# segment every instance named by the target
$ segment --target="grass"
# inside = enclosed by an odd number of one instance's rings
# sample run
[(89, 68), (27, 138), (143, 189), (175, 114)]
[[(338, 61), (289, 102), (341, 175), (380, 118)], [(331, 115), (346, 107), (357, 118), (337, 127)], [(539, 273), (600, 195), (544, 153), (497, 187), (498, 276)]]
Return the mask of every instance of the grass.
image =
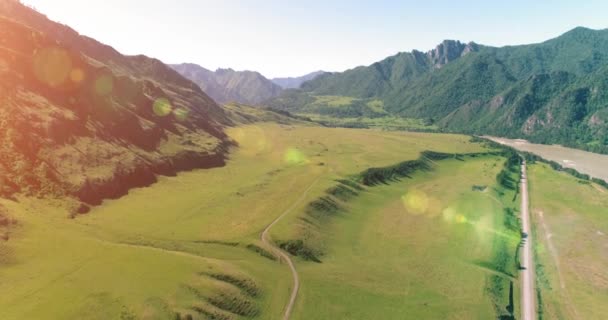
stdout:
[[(508, 248), (506, 255), (512, 258), (520, 238), (517, 231), (507, 230), (504, 224), (504, 208), (514, 206), (512, 190), (501, 195), (494, 191), (482, 192), (473, 190), (472, 186), (479, 184), (493, 186), (505, 159), (498, 157), (476, 157), (462, 161), (454, 159), (441, 161), (434, 170), (415, 173), (412, 178), (368, 188), (358, 196), (345, 203), (346, 209), (337, 213), (331, 223), (322, 224), (318, 231), (323, 234), (322, 246), (326, 252), (321, 263), (300, 262), (299, 267), (302, 279), (301, 297), (298, 302), (294, 319), (419, 319), (430, 318), (463, 319), (496, 317), (497, 313), (504, 314), (508, 299), (508, 288), (512, 275), (516, 273), (513, 261), (503, 266), (496, 261), (497, 243), (504, 243)], [(491, 281), (496, 281), (507, 290), (496, 291)], [(500, 310), (495, 310), (495, 302)]]
[(314, 104), (319, 105), (325, 105), (329, 106), (336, 107), (346, 106), (352, 104), (353, 101), (358, 100), (358, 99), (352, 97), (342, 96), (314, 96), (315, 100)]
[[(228, 134), (239, 143), (225, 167), (181, 173), (174, 177), (162, 177), (150, 187), (131, 190), (128, 195), (119, 199), (106, 201), (86, 215), (68, 219), (71, 204), (61, 200), (22, 198), (17, 201), (1, 200), (9, 216), (19, 222), (11, 228), (9, 242), (0, 242), (0, 305), (3, 319), (64, 319), (75, 318), (100, 319), (172, 319), (178, 311), (183, 319), (188, 314), (197, 319), (208, 317), (235, 319), (279, 319), (290, 291), (291, 279), (286, 266), (268, 258), (267, 249), (258, 241), (261, 230), (295, 201), (303, 191), (316, 181), (308, 197), (313, 199), (342, 179), (372, 166), (383, 166), (418, 157), (420, 151), (428, 149), (446, 152), (475, 152), (484, 150), (481, 145), (470, 143), (467, 136), (325, 128), (279, 124), (257, 124), (232, 128)], [(291, 233), (299, 217), (294, 213), (271, 234), (274, 240)], [(255, 282), (256, 296), (249, 296), (241, 284)], [(299, 302), (314, 309), (305, 293)], [(305, 286), (317, 284), (306, 275)], [(305, 312), (299, 307), (297, 314)]]
[(536, 242), (537, 284), (539, 288), (542, 301), (541, 307), (543, 319), (604, 319), (608, 311), (608, 275), (606, 271), (608, 257), (605, 253), (608, 247), (608, 222), (606, 216), (608, 205), (607, 190), (600, 186), (590, 183), (579, 183), (580, 180), (567, 174), (554, 171), (544, 163), (530, 166), (529, 173), (532, 222), (534, 226)]
[(384, 103), (383, 101), (378, 99), (374, 99), (366, 103), (367, 107), (368, 107), (377, 113), (386, 113), (386, 111), (384, 109)]
[(429, 125), (420, 119), (386, 116), (370, 118), (364, 117), (334, 117), (326, 115), (312, 114), (299, 114), (302, 116), (309, 118), (314, 121), (329, 126), (336, 127), (367, 128), (378, 129), (386, 131), (405, 131), (409, 130), (414, 131), (431, 131), (436, 130), (439, 128), (434, 125)]

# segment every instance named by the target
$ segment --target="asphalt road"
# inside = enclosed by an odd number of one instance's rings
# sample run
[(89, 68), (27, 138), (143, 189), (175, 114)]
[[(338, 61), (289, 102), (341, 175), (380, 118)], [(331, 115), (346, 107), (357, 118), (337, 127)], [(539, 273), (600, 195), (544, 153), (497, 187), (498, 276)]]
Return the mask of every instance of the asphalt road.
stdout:
[(521, 167), (522, 180), (521, 178), (521, 197), (522, 195), (521, 208), (522, 232), (527, 235), (523, 242), (521, 262), (523, 268), (521, 271), (522, 290), (521, 315), (523, 320), (536, 320), (534, 286), (535, 281), (534, 276), (534, 267), (532, 251), (532, 242), (530, 224), (529, 201), (526, 165), (524, 160)]

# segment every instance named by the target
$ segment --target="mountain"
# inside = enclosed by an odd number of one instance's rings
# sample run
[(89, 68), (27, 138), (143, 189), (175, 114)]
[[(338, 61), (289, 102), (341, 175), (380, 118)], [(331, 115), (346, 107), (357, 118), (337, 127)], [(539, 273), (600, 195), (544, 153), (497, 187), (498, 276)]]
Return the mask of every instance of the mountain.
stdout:
[(125, 57), (111, 47), (79, 34), (67, 26), (56, 23), (18, 1), (0, 1), (0, 192), (4, 197), (20, 193), (45, 196), (52, 195), (70, 195), (88, 204), (96, 204), (105, 198), (113, 198), (124, 194), (132, 187), (147, 185), (155, 181), (158, 174), (171, 175), (181, 170), (222, 165), (227, 147), (232, 144), (222, 129), (231, 123), (225, 112), (195, 84), (159, 61), (142, 55)]
[(258, 72), (248, 71), (235, 71), (231, 69), (219, 69), (214, 72), (195, 64), (179, 64), (170, 66), (185, 77), (191, 80), (197, 84), (216, 101), (219, 103), (235, 102), (252, 105), (256, 105), (281, 94), (282, 88), (266, 78)]
[(301, 90), (309, 92), (313, 91), (317, 94), (326, 95), (340, 95), (361, 98), (368, 98), (386, 95), (399, 90), (412, 81), (436, 69), (440, 69), (444, 65), (469, 53), (479, 50), (480, 46), (473, 43), (463, 44), (457, 41), (446, 40), (434, 49), (425, 53), (418, 51), (414, 51), (410, 53), (400, 53), (366, 67), (362, 66), (340, 73), (326, 73), (303, 85)]
[[(472, 42), (467, 44), (456, 41), (445, 41), (429, 52), (400, 53), (368, 66), (360, 67), (340, 73), (325, 74), (303, 84), (301, 90), (288, 90), (267, 104), (296, 113), (317, 113), (340, 117), (381, 117), (387, 115), (421, 119), (439, 126), (444, 131), (481, 134), (493, 134), (545, 143), (558, 143), (599, 152), (608, 152), (608, 93), (606, 85), (606, 69), (608, 65), (608, 30), (593, 30), (579, 27), (551, 40), (536, 44), (500, 47), (483, 46)], [(338, 96), (344, 102), (339, 109), (324, 102), (336, 100)]]
[(316, 71), (303, 76), (297, 77), (275, 78), (271, 79), (272, 82), (280, 86), (284, 89), (298, 89), (304, 82), (312, 80), (321, 75), (325, 73), (324, 71)]

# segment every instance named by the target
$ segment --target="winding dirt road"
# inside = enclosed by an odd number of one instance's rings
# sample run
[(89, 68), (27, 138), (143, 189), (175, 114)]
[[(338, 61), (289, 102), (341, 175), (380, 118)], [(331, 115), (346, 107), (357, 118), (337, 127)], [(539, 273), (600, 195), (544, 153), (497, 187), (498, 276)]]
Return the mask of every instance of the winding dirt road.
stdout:
[(522, 288), (521, 311), (522, 320), (536, 320), (534, 288), (534, 274), (532, 248), (531, 250), (532, 243), (530, 225), (529, 203), (528, 186), (526, 166), (526, 163), (524, 159), (521, 168), (521, 173), (522, 177), (521, 182), (521, 193), (522, 197), (521, 208), (522, 231), (526, 236), (523, 243), (521, 264), (523, 268), (521, 271)]
[(304, 201), (308, 193), (317, 182), (318, 182), (319, 178), (312, 183), (308, 187), (296, 201), (279, 216), (270, 224), (265, 228), (261, 234), (261, 240), (266, 246), (270, 247), (275, 254), (281, 258), (279, 259), (286, 261), (291, 271), (293, 279), (293, 286), (289, 302), (285, 307), (285, 311), (283, 316), (283, 320), (288, 320), (290, 316), (297, 297), (300, 285), (299, 276), (295, 267), (295, 265), (288, 253), (287, 253), (275, 245), (269, 238), (269, 232), (273, 226), (289, 213), (296, 208), (297, 205)]

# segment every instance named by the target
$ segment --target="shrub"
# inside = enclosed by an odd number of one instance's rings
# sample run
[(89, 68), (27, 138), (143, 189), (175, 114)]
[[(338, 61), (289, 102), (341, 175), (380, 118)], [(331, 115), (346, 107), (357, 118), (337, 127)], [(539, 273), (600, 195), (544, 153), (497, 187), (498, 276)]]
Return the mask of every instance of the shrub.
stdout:
[(299, 239), (293, 240), (282, 241), (278, 243), (281, 249), (286, 251), (295, 256), (298, 256), (304, 259), (320, 263), (322, 261), (318, 257), (316, 252), (312, 249), (306, 246), (303, 240)]
[(246, 247), (247, 249), (257, 253), (262, 256), (269, 259), (277, 261), (277, 257), (275, 255), (261, 247), (258, 246), (254, 244), (248, 244)]

